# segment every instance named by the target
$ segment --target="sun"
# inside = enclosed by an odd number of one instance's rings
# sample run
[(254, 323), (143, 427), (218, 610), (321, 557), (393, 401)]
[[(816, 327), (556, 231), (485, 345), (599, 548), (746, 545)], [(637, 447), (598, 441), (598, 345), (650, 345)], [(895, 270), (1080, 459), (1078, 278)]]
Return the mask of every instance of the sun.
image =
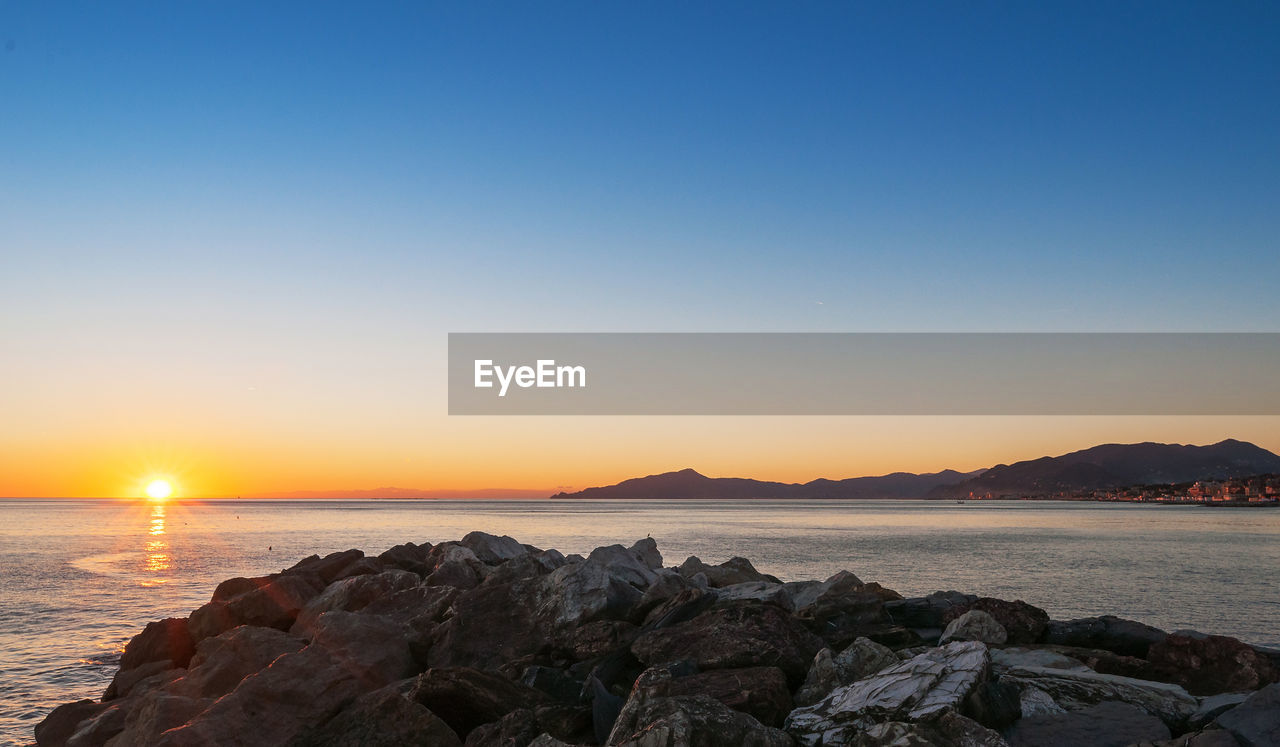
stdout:
[(169, 481), (162, 479), (155, 479), (148, 484), (145, 489), (146, 494), (151, 500), (158, 501), (163, 501), (169, 498), (173, 493), (173, 487)]

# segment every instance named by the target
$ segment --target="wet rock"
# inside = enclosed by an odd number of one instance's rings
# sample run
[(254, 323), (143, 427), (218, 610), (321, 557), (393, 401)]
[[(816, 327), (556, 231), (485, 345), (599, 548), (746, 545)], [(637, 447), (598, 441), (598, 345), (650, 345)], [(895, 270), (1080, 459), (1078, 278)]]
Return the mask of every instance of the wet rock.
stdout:
[(1145, 658), (1151, 646), (1163, 640), (1167, 634), (1159, 629), (1138, 622), (1107, 615), (1066, 621), (1050, 621), (1045, 636), (1045, 643), (1086, 648), (1097, 648), (1128, 656)]
[(1012, 727), (1007, 738), (1012, 747), (1077, 747), (1084, 744), (1093, 747), (1123, 747), (1137, 742), (1169, 739), (1170, 733), (1165, 723), (1142, 709), (1122, 702), (1103, 702), (1078, 711), (1055, 715), (1024, 718)]
[(1280, 684), (1272, 684), (1254, 693), (1238, 706), (1218, 716), (1215, 723), (1232, 734), (1240, 744), (1250, 747), (1259, 747), (1280, 744)]
[(1049, 619), (1047, 612), (1020, 600), (1010, 601), (987, 597), (982, 597), (968, 604), (954, 606), (944, 612), (943, 619), (949, 621), (970, 610), (978, 610), (988, 614), (1006, 630), (1008, 644), (1028, 644), (1040, 642), (1047, 634)]
[(481, 562), (491, 565), (496, 565), (508, 560), (529, 554), (529, 549), (510, 536), (497, 536), (479, 531), (473, 531), (465, 536), (461, 541), (461, 545), (471, 550)]
[(62, 747), (81, 723), (96, 716), (111, 705), (86, 699), (61, 705), (52, 710), (34, 729), (37, 744), (41, 747)]
[(977, 600), (977, 596), (954, 591), (936, 591), (924, 597), (915, 597), (890, 601), (885, 603), (885, 608), (894, 623), (910, 628), (930, 629), (935, 628), (941, 630), (951, 621), (946, 615), (952, 608), (966, 608)]
[(1163, 674), (1162, 679), (1180, 684), (1193, 694), (1206, 695), (1259, 689), (1280, 680), (1280, 671), (1268, 657), (1238, 640), (1230, 637), (1198, 634), (1186, 634), (1177, 632), (1150, 646), (1147, 657), (1152, 666)]
[(989, 656), (985, 645), (979, 642), (956, 642), (927, 652), (836, 690), (817, 704), (793, 710), (786, 722), (786, 730), (803, 743), (813, 745), (843, 744), (851, 742), (858, 733), (886, 720), (915, 721), (937, 716), (946, 709), (956, 709), (978, 684), (987, 679), (989, 666)]
[(1006, 671), (1000, 680), (1014, 683), (1022, 687), (1032, 686), (1045, 692), (1056, 702), (1068, 710), (1080, 710), (1105, 701), (1117, 701), (1134, 705), (1159, 718), (1172, 728), (1179, 729), (1197, 709), (1199, 703), (1180, 686), (1087, 671), (1076, 671), (1035, 667), (1020, 667)]
[(399, 687), (391, 686), (361, 696), (323, 725), (310, 730), (295, 742), (294, 747), (397, 747), (403, 746), (438, 747), (461, 747), (462, 743), (453, 730), (441, 719), (424, 706), (415, 702), (402, 693)]
[(964, 613), (952, 621), (944, 631), (940, 639), (939, 643), (943, 645), (952, 641), (980, 641), (987, 644), (996, 645), (1004, 644), (1007, 639), (1006, 630), (989, 614), (979, 610), (971, 610)]
[(221, 598), (215, 593), (215, 600), (197, 609), (189, 618), (189, 628), (193, 641), (198, 642), (240, 625), (249, 625), (289, 630), (306, 603), (320, 594), (322, 589), (309, 574), (283, 574), (274, 578), (252, 579), (253, 588)]
[(400, 591), (417, 587), (421, 582), (420, 577), (409, 571), (394, 569), (382, 573), (361, 575), (338, 580), (331, 584), (318, 595), (307, 602), (301, 610), (290, 632), (301, 637), (309, 637), (320, 615), (333, 610), (357, 611), (378, 600)]
[(465, 738), (475, 728), (488, 723), (498, 721), (516, 709), (530, 709), (549, 704), (550, 700), (544, 693), (522, 684), (513, 682), (498, 674), (465, 667), (433, 668), (418, 676), (409, 694), (410, 699), (424, 706), (444, 719), (459, 736)]
[(672, 678), (668, 692), (670, 696), (706, 695), (737, 711), (749, 714), (765, 725), (779, 727), (794, 705), (785, 674), (776, 667), (752, 667), (740, 669), (725, 669), (702, 672), (682, 677)]
[(264, 669), (282, 655), (299, 651), (305, 644), (304, 640), (275, 629), (250, 626), (240, 626), (212, 638), (206, 638), (199, 643), (185, 676), (169, 688), (172, 692), (194, 698), (216, 698), (230, 692), (246, 677)]
[(775, 606), (753, 601), (742, 601), (711, 609), (688, 621), (642, 634), (632, 645), (631, 650), (641, 662), (652, 665), (681, 660), (694, 661), (701, 670), (770, 666), (776, 666), (786, 674), (790, 683), (798, 686), (803, 680), (810, 662), (822, 643), (786, 612)]

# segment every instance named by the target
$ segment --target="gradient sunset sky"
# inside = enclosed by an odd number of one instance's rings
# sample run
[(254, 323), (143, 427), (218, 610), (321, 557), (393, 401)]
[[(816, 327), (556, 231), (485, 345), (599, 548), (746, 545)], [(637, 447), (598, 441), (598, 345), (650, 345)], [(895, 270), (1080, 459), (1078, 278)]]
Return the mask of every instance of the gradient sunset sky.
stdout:
[(153, 474), (173, 477), (181, 495), (243, 495), (310, 489), (523, 487), (558, 491), (691, 466), (707, 474), (795, 481), (906, 470), (971, 469), (1119, 440), (1207, 443), (1234, 436), (1280, 451), (1280, 418), (470, 418), (446, 416), (446, 333), (474, 331), (1276, 331), (1280, 309), (1280, 5), (1273, 3), (445, 3), (9, 3), (0, 6), (0, 496), (135, 496)]

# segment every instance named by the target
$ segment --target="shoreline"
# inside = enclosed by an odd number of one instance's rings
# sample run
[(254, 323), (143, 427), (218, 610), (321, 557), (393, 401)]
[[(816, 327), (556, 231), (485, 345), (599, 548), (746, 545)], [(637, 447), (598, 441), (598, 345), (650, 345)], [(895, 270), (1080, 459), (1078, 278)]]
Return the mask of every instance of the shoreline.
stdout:
[[(1157, 739), (1240, 727), (1230, 714), (1272, 713), (1266, 699), (1280, 692), (1280, 653), (1223, 636), (1155, 628), (1109, 615), (1061, 622), (1031, 604), (948, 591), (910, 599), (844, 570), (825, 580), (782, 583), (740, 557), (712, 566), (693, 557), (668, 567), (653, 540), (598, 548), (584, 557), (523, 545), (514, 539), (474, 532), (457, 542), (396, 546), (373, 558), (355, 550), (308, 558), (274, 575), (225, 580), (191, 616), (154, 622), (130, 641), (104, 699), (61, 705), (37, 727), (38, 744), (375, 744), (682, 744), (635, 740), (680, 725), (711, 744), (830, 744), (836, 731), (864, 745), (885, 744), (906, 734), (940, 744), (962, 738), (974, 744), (1016, 744), (1030, 733), (1120, 723)], [(899, 681), (911, 684), (891, 708), (871, 708), (860, 694)], [(939, 688), (939, 671), (960, 685)], [(937, 708), (920, 709), (920, 694)]]

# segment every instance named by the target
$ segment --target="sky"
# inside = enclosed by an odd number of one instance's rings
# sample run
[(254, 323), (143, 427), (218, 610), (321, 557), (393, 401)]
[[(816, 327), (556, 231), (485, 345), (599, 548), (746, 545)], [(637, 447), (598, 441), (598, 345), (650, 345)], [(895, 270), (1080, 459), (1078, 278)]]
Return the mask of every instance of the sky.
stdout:
[(1272, 3), (378, 3), (222, 3), (2, 3), (0, 18), (0, 496), (135, 495), (152, 475), (171, 475), (186, 496), (395, 486), (434, 489), (583, 487), (671, 469), (782, 480), (987, 466), (1115, 441), (1211, 442), (1234, 436), (1280, 451), (1280, 418), (1236, 418), (570, 418), (450, 418), (446, 413), (446, 333), (479, 331), (1275, 331), (1280, 310), (1280, 7)]

